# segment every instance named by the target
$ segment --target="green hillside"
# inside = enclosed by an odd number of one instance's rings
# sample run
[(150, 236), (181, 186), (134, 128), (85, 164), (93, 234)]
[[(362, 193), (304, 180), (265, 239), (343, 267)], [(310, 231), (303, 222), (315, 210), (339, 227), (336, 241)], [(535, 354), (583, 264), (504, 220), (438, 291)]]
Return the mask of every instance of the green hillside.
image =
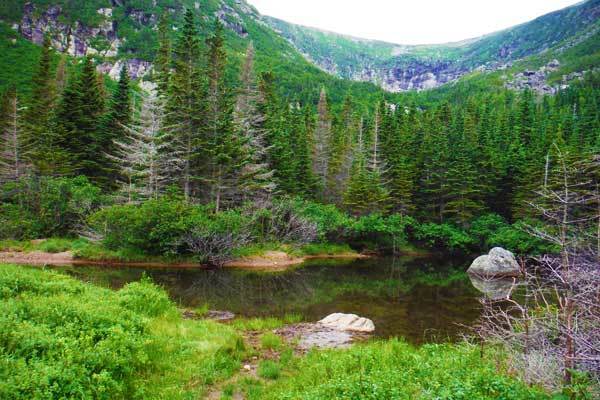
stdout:
[[(455, 43), (413, 46), (361, 39), (292, 24), (273, 18), (267, 18), (268, 23), (286, 38), (301, 52), (318, 65), (337, 76), (355, 80), (366, 80), (386, 86), (393, 86), (395, 80), (402, 82), (432, 72), (437, 78), (437, 85), (452, 81), (475, 68), (481, 66), (492, 68), (532, 55), (542, 53), (568, 39), (583, 34), (593, 35), (598, 29), (598, 18), (600, 14), (600, 0), (589, 0), (543, 16), (524, 24), (478, 38)], [(428, 87), (417, 82), (416, 89), (423, 89)]]

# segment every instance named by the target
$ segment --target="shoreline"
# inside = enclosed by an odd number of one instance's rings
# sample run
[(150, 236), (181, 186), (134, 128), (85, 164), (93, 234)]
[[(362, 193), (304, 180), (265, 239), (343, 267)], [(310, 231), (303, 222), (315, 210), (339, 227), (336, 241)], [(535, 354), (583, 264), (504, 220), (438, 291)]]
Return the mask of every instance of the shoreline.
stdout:
[[(105, 260), (91, 260), (75, 258), (72, 252), (53, 253), (38, 251), (25, 252), (11, 251), (0, 252), (0, 264), (30, 265), (39, 266), (76, 266), (89, 265), (94, 266), (146, 268), (189, 269), (208, 269), (208, 266), (196, 263), (188, 262), (133, 261)], [(265, 254), (245, 257), (233, 260), (224, 264), (223, 268), (233, 268), (264, 271), (275, 271), (302, 264), (308, 260), (321, 259), (360, 259), (369, 258), (373, 256), (356, 253), (330, 254), (324, 254), (301, 256), (295, 257), (283, 252), (266, 252)]]

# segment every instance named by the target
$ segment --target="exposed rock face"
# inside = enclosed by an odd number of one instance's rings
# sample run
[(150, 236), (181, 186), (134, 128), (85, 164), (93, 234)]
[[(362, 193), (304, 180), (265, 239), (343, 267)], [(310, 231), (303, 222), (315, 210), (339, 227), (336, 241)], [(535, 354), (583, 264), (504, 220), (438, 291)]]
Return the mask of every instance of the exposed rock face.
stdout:
[(529, 89), (541, 95), (549, 94), (550, 95), (556, 94), (560, 90), (566, 88), (561, 86), (551, 86), (547, 83), (546, 78), (549, 73), (556, 71), (560, 67), (560, 63), (558, 60), (554, 59), (547, 64), (536, 71), (529, 70), (516, 74), (513, 79), (505, 84), (506, 89), (521, 90)]
[(118, 79), (121, 70), (124, 64), (126, 64), (128, 72), (130, 78), (135, 79), (142, 77), (148, 73), (152, 68), (152, 64), (146, 61), (134, 58), (135, 59), (121, 60), (114, 62), (105, 62), (101, 64), (97, 67), (97, 70), (102, 73), (107, 74), (113, 79)]
[[(25, 38), (41, 45), (46, 34), (50, 35), (53, 47), (60, 51), (65, 51), (74, 56), (84, 56), (90, 54), (98, 54), (109, 57), (116, 55), (119, 43), (117, 37), (115, 24), (112, 20), (112, 9), (100, 8), (97, 12), (105, 18), (97, 27), (90, 27), (77, 22), (72, 26), (64, 24), (60, 18), (62, 11), (61, 7), (57, 5), (51, 6), (45, 11), (38, 15), (35, 5), (26, 2), (22, 19), (18, 29)], [(90, 41), (95, 38), (103, 38), (108, 44), (108, 49), (100, 51), (91, 47)]]
[(499, 247), (496, 247), (491, 250), (488, 255), (483, 255), (474, 260), (467, 272), (473, 275), (489, 278), (494, 277), (515, 277), (521, 274), (519, 266), (514, 255), (509, 251)]
[(249, 35), (244, 24), (242, 17), (238, 14), (236, 10), (224, 3), (221, 3), (220, 9), (214, 13), (215, 15), (225, 27), (235, 32), (239, 36), (245, 38)]
[(360, 317), (354, 314), (350, 314), (334, 313), (319, 321), (319, 323), (330, 328), (335, 329), (340, 331), (361, 332), (369, 333), (374, 331), (375, 329), (374, 323), (369, 319)]

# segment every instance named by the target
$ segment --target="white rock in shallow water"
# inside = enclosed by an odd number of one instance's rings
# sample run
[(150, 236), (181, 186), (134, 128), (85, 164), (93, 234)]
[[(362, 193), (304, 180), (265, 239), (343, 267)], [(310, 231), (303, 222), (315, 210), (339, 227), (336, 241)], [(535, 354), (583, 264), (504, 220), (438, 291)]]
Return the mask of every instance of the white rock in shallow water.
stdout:
[(328, 327), (342, 331), (367, 332), (373, 332), (375, 329), (374, 323), (369, 319), (358, 316), (354, 314), (333, 313), (318, 322)]

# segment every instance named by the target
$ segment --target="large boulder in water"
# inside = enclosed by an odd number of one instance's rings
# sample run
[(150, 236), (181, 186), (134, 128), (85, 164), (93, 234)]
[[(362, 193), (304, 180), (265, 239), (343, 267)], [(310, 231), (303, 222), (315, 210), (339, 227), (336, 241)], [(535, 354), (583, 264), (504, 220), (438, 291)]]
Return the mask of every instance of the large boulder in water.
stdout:
[(520, 276), (521, 273), (519, 265), (514, 255), (509, 251), (499, 247), (496, 247), (491, 250), (488, 255), (483, 255), (474, 260), (467, 272), (470, 274), (483, 277), (513, 277)]
[(350, 314), (334, 313), (319, 321), (319, 323), (328, 327), (341, 331), (368, 332), (373, 332), (375, 329), (374, 323), (369, 319), (360, 317), (354, 314)]

